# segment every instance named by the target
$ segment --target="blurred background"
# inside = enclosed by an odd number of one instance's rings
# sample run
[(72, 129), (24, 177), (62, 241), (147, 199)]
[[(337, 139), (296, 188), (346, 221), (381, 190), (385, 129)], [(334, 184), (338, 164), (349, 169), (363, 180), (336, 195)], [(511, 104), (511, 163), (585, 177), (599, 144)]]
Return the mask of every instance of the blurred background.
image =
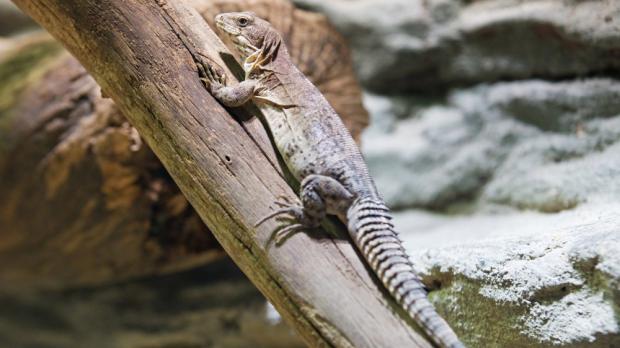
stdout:
[[(294, 0), (190, 0), (208, 22), (219, 12), (251, 9), (269, 20), (282, 32), (297, 64), (327, 96), (358, 140), (381, 193), (395, 212), (396, 223), (439, 311), (471, 347), (620, 347), (620, 2), (563, 0)], [(237, 347), (303, 347), (302, 343), (223, 252), (151, 151), (79, 63), (7, 1), (0, 0), (0, 347), (138, 347), (142, 348)]]

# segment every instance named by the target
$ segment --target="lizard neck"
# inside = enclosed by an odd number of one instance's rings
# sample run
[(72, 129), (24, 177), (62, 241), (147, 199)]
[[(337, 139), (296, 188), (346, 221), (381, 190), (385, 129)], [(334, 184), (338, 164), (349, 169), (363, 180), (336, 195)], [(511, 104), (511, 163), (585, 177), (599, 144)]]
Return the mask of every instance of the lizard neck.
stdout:
[(267, 56), (262, 57), (260, 51), (245, 59), (243, 66), (247, 78), (259, 79), (265, 75), (278, 74), (284, 74), (289, 71), (292, 64), (288, 51), (284, 45), (280, 45), (280, 47)]
[(274, 54), (268, 65), (273, 66), (280, 66), (287, 65), (287, 66), (292, 64), (290, 55), (287, 49), (284, 45), (281, 45), (278, 49)]

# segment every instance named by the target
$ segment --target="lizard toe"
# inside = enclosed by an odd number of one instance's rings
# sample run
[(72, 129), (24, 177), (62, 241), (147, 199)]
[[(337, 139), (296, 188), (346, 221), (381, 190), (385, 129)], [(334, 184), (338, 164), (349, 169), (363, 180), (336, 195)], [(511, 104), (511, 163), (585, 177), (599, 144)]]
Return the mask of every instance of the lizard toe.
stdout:
[(296, 224), (288, 225), (281, 229), (274, 232), (273, 240), (274, 238), (275, 240), (275, 244), (279, 246), (283, 244), (286, 240), (296, 233), (299, 232), (303, 231), (303, 230), (308, 227), (302, 224), (298, 223)]

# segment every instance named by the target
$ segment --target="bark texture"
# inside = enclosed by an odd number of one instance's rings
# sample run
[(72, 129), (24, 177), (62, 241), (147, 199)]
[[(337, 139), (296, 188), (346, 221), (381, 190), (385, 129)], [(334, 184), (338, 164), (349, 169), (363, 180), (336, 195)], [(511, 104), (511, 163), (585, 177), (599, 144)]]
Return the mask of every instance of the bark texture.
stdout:
[[(111, 99), (102, 98), (99, 86), (80, 64), (47, 35), (33, 34), (6, 41), (5, 53), (0, 55), (0, 80), (6, 82), (0, 90), (3, 108), (0, 113), (4, 127), (0, 135), (0, 195), (0, 223), (4, 229), (0, 259), (6, 267), (0, 268), (0, 279), (16, 288), (62, 288), (98, 284), (157, 273), (166, 273), (199, 265), (223, 255), (221, 249), (161, 164)], [(369, 116), (362, 106), (360, 89), (355, 79), (347, 46), (322, 15), (295, 9), (285, 0), (220, 2), (199, 0), (192, 3), (206, 20), (220, 12), (241, 9), (276, 14), (280, 21), (296, 22), (297, 33), (314, 33), (307, 35), (287, 36), (295, 61), (322, 90), (358, 137)], [(279, 25), (285, 33), (292, 31)]]
[[(206, 59), (225, 67), (220, 55), (225, 49), (199, 16), (189, 8), (175, 2), (138, 4), (121, 1), (19, 1), (15, 2), (62, 42), (84, 65), (102, 87), (105, 95), (111, 97), (150, 146), (177, 184), (227, 252), (309, 344), (316, 346), (428, 346), (425, 340), (410, 328), (388, 296), (384, 295), (339, 229), (336, 233), (340, 239), (328, 238), (324, 231), (296, 235), (279, 248), (269, 243), (271, 232), (278, 226), (274, 223), (266, 223), (258, 229), (253, 228), (254, 222), (275, 207), (271, 204), (280, 194), (293, 198), (293, 193), (280, 174), (276, 158), (264, 130), (257, 120), (240, 111), (241, 121), (237, 121), (208, 94), (199, 81), (196, 66)], [(105, 151), (133, 152), (140, 157), (139, 143), (131, 128), (118, 121), (119, 146), (100, 146), (101, 159), (105, 160)], [(45, 180), (45, 195), (57, 194), (55, 183), (63, 171)], [(127, 179), (129, 189), (136, 182), (157, 182), (153, 178), (139, 179)], [(70, 249), (82, 246), (59, 240), (58, 245)], [(106, 236), (93, 235), (84, 238), (88, 244)], [(71, 208), (81, 210), (96, 209), (85, 205)], [(96, 143), (88, 145), (93, 152), (98, 148)], [(98, 163), (100, 172), (107, 166)]]

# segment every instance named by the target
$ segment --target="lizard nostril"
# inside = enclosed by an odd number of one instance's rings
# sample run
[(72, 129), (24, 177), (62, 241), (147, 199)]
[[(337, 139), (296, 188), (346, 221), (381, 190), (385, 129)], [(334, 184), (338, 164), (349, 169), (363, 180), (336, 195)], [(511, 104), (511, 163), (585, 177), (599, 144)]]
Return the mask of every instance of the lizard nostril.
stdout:
[(217, 26), (221, 26), (223, 23), (223, 18), (222, 14), (219, 14), (215, 16), (215, 19), (214, 17)]

